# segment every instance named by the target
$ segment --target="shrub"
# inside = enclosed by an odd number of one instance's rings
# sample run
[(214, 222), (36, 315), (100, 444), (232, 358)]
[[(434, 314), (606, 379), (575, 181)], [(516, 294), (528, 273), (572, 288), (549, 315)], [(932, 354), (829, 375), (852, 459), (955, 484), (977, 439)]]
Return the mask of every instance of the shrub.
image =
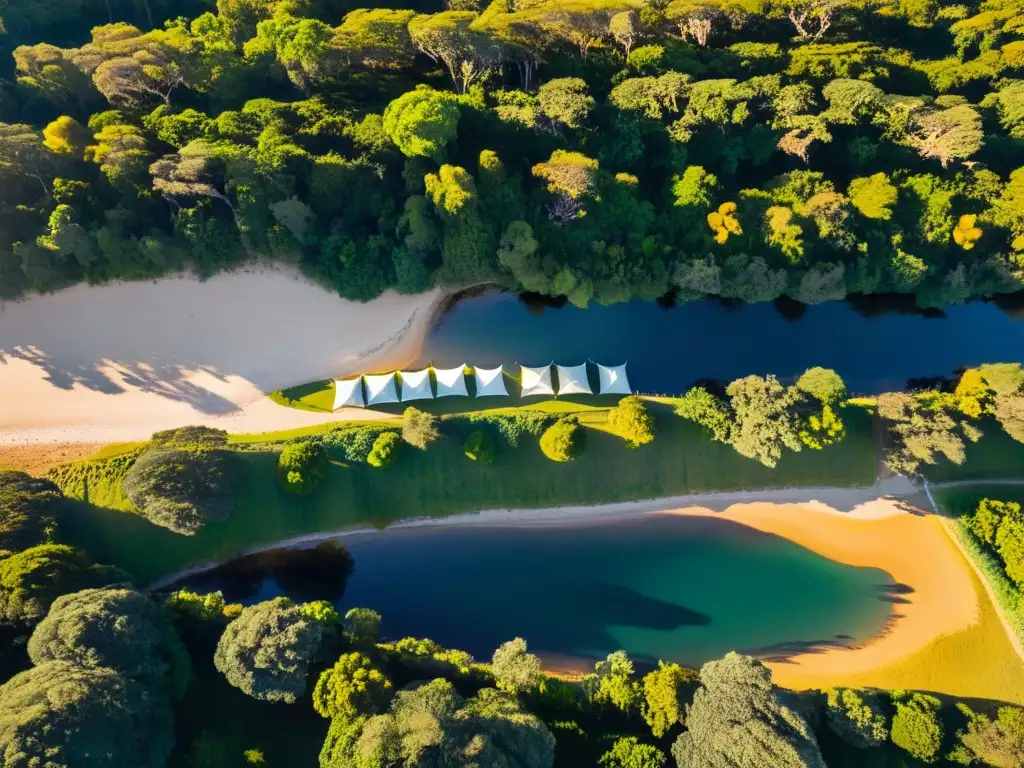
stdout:
[(319, 442), (303, 441), (288, 445), (282, 450), (277, 463), (278, 478), (284, 488), (291, 492), (303, 495), (311, 493), (319, 487), (325, 478), (328, 465), (327, 455)]
[(54, 530), (56, 525), (56, 515), (64, 502), (63, 495), (58, 487), (51, 481), (32, 477), (24, 472), (0, 470), (0, 550), (19, 551), (43, 543)]
[(374, 467), (383, 468), (390, 466), (394, 461), (401, 441), (398, 433), (389, 431), (379, 434), (374, 442), (371, 450), (367, 457), (367, 463)]
[(820, 367), (814, 367), (805, 371), (796, 382), (797, 389), (810, 395), (825, 404), (836, 404), (846, 399), (847, 389), (843, 379), (833, 370)]
[(541, 660), (535, 655), (527, 652), (527, 642), (523, 639), (518, 637), (504, 643), (496, 649), (492, 657), (491, 670), (495, 678), (498, 688), (514, 694), (527, 693), (536, 689), (543, 679), (541, 668)]
[(608, 420), (609, 426), (627, 441), (629, 445), (634, 448), (652, 442), (654, 438), (654, 431), (653, 420), (648, 412), (643, 400), (639, 396), (632, 395), (622, 399), (617, 407), (611, 410)]
[(343, 454), (346, 461), (353, 462), (367, 462), (370, 454), (377, 439), (380, 435), (391, 430), (378, 426), (348, 426), (334, 429), (321, 438), (321, 442), (327, 450)]
[(539, 437), (545, 429), (554, 419), (548, 414), (539, 412), (518, 411), (513, 413), (501, 414), (472, 415), (469, 420), (471, 424), (482, 423), (495, 426), (510, 447), (517, 448), (522, 438), (526, 436)]
[(666, 756), (655, 746), (641, 743), (636, 737), (624, 737), (617, 740), (613, 745), (611, 749), (599, 758), (598, 764), (604, 768), (660, 768), (666, 764)]
[(342, 622), (342, 631), (345, 638), (352, 646), (372, 648), (379, 639), (382, 616), (371, 609), (356, 607), (347, 611)]
[(575, 417), (567, 417), (561, 419), (546, 430), (540, 440), (540, 447), (545, 456), (553, 461), (560, 462), (567, 462), (577, 457), (582, 450), (584, 438), (583, 430)]
[(213, 448), (226, 446), (228, 441), (228, 433), (224, 430), (201, 426), (187, 426), (155, 433), (151, 437), (152, 445), (167, 447), (190, 447), (199, 446)]
[(865, 695), (853, 689), (836, 688), (826, 691), (826, 717), (830, 729), (848, 743), (857, 748), (869, 748), (876, 747), (887, 740), (886, 718), (877, 699), (869, 694)]
[(234, 503), (229, 473), (229, 451), (203, 448), (168, 448), (158, 447), (146, 450), (129, 470), (122, 483), (123, 492), (141, 514), (155, 524), (184, 535), (193, 535), (207, 523), (226, 520), (233, 508)]
[(891, 738), (893, 743), (910, 753), (914, 757), (925, 762), (934, 762), (938, 757), (943, 735), (943, 726), (939, 716), (941, 704), (937, 698), (925, 694), (894, 692), (896, 711), (892, 723)]
[(165, 608), (173, 614), (185, 616), (202, 621), (220, 620), (227, 617), (229, 608), (236, 605), (240, 611), (242, 606), (236, 604), (227, 604), (221, 591), (217, 591), (203, 594), (190, 591), (186, 587), (169, 594), (164, 603)]
[(471, 433), (467, 438), (464, 444), (464, 452), (467, 457), (482, 464), (489, 465), (493, 463), (494, 457), (494, 441), (488, 433), (482, 430), (478, 430)]
[(369, 657), (359, 652), (342, 654), (334, 666), (321, 673), (313, 693), (313, 706), (315, 711), (325, 718), (341, 717), (350, 720), (359, 716), (377, 713), (386, 705), (392, 690), (392, 683), (384, 674), (374, 667)]
[(408, 407), (404, 412), (403, 419), (402, 438), (409, 444), (421, 449), (425, 449), (427, 445), (440, 437), (436, 417), (412, 407)]
[(732, 423), (732, 418), (727, 404), (703, 387), (693, 387), (678, 402), (675, 411), (676, 415), (694, 422), (703, 427), (710, 435), (714, 439), (721, 442), (728, 442), (730, 435)]

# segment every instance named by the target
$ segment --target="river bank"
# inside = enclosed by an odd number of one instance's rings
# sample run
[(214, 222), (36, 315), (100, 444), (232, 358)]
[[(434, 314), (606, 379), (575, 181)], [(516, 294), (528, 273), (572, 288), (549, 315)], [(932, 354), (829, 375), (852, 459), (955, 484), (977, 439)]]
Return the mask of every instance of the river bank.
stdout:
[(324, 415), (279, 407), (264, 396), (275, 389), (374, 368), (391, 369), (407, 365), (418, 357), (436, 309), (446, 296), (440, 289), (410, 297), (389, 292), (367, 303), (347, 301), (309, 281), (295, 270), (268, 266), (222, 274), (205, 281), (184, 274), (149, 282), (82, 286), (0, 305), (0, 446), (124, 442), (146, 439), (154, 432), (187, 424), (202, 424), (239, 432), (259, 432), (308, 426), (338, 419), (377, 418), (379, 414), (360, 409)]

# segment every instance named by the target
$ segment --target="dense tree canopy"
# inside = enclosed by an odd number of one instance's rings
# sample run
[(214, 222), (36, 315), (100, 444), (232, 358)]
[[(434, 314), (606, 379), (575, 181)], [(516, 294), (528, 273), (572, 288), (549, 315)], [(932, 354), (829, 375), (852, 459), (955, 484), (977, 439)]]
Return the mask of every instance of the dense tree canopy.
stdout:
[(63, 493), (50, 481), (33, 477), (22, 472), (0, 470), (0, 551), (19, 551), (44, 542), (48, 535), (55, 530), (57, 513), (63, 503)]
[[(445, 7), (353, 9), (333, 2), (114, 0), (9, 0), (0, 11), (12, 57), (0, 104), (0, 296), (118, 278), (145, 278), (189, 266), (206, 275), (258, 255), (292, 264), (344, 295), (365, 300), (390, 287), (419, 292), (433, 284), (488, 280), (586, 302), (654, 298), (672, 289), (681, 300), (710, 295), (758, 302), (786, 295), (811, 303), (858, 292), (909, 291), (930, 306), (1024, 286), (1022, 48), (1019, 0), (992, 0), (940, 7), (925, 2), (797, 0), (757, 4), (691, 0), (637, 4), (616, 0), (513, 3), (454, 0)], [(435, 194), (425, 195), (430, 177), (457, 196)], [(453, 213), (450, 199), (473, 199)]]

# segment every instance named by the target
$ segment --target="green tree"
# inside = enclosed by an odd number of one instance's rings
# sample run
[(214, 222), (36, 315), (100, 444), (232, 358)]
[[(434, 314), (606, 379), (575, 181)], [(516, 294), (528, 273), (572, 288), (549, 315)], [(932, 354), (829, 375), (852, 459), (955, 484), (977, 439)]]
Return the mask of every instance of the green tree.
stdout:
[(936, 698), (925, 694), (896, 692), (894, 696), (895, 713), (892, 720), (891, 737), (893, 743), (910, 753), (914, 757), (928, 763), (938, 760), (944, 729), (939, 713), (942, 703)]
[(703, 387), (693, 387), (681, 398), (677, 401), (675, 413), (680, 416), (696, 423), (703, 427), (712, 438), (720, 442), (729, 442), (732, 426), (732, 415), (727, 404)]
[(403, 413), (402, 439), (407, 443), (424, 451), (428, 445), (438, 439), (440, 435), (436, 417), (431, 414), (422, 411), (410, 406)]
[(659, 662), (658, 668), (645, 675), (642, 682), (644, 698), (643, 712), (645, 721), (650, 725), (654, 736), (661, 738), (674, 726), (683, 721), (684, 707), (684, 696), (688, 687), (697, 682), (697, 676), (694, 671), (673, 663)]
[(980, 116), (973, 107), (966, 105), (959, 105), (940, 110), (923, 112), (914, 118), (912, 131), (908, 136), (908, 143), (916, 149), (922, 157), (938, 159), (945, 168), (952, 160), (963, 160), (973, 155), (981, 148), (984, 137)]
[(769, 467), (775, 467), (782, 456), (784, 447), (797, 452), (801, 447), (798, 419), (795, 413), (796, 393), (792, 388), (783, 387), (772, 374), (764, 378), (752, 375), (732, 382), (727, 388), (734, 417), (730, 440), (732, 445), (740, 454), (756, 460)]
[(375, 440), (370, 452), (367, 457), (367, 462), (372, 466), (379, 468), (384, 468), (390, 466), (394, 463), (401, 441), (400, 435), (396, 432), (391, 431), (387, 431), (379, 434)]
[(630, 446), (635, 448), (652, 442), (655, 436), (653, 419), (648, 412), (643, 399), (638, 396), (628, 396), (619, 401), (619, 405), (609, 411), (608, 422), (609, 427), (617, 434), (621, 436)]
[(370, 609), (356, 607), (351, 609), (345, 614), (342, 624), (342, 631), (345, 638), (353, 647), (372, 648), (379, 639), (382, 618), (380, 614)]
[(887, 718), (876, 696), (848, 688), (833, 688), (826, 691), (826, 718), (829, 728), (845, 741), (853, 746), (861, 749), (878, 747), (888, 739)]
[(36, 627), (28, 642), (28, 655), (36, 666), (53, 661), (64, 661), (87, 667), (105, 667), (144, 684), (150, 690), (162, 690), (179, 697), (183, 694), (189, 678), (189, 658), (176, 631), (160, 607), (146, 596), (132, 589), (105, 588), (84, 590), (59, 597), (51, 604), (48, 614)]
[(599, 758), (598, 764), (606, 768), (661, 768), (666, 762), (666, 756), (655, 746), (641, 743), (636, 737), (624, 737), (619, 739), (612, 745), (611, 749)]
[(797, 389), (810, 395), (822, 403), (832, 405), (841, 404), (847, 398), (847, 390), (844, 380), (833, 370), (820, 367), (813, 367), (805, 371), (796, 382)]
[(701, 688), (697, 690), (686, 718), (686, 731), (679, 736), (672, 747), (672, 754), (679, 766), (701, 766), (705, 768), (758, 768), (762, 766), (808, 768), (826, 768), (813, 733), (803, 718), (780, 702), (772, 686), (771, 672), (759, 661), (730, 652), (723, 659), (706, 663), (700, 671)]
[(546, 82), (538, 90), (538, 102), (543, 114), (557, 126), (564, 126), (576, 130), (583, 126), (596, 103), (588, 93), (586, 82), (579, 78), (569, 78), (557, 78)]
[(957, 733), (960, 744), (954, 749), (951, 759), (966, 764), (979, 763), (997, 768), (1016, 768), (1024, 763), (1024, 710), (1013, 707), (1000, 707), (995, 718), (973, 712), (969, 707), (962, 703), (957, 706), (968, 719), (966, 726)]
[(540, 447), (545, 456), (554, 462), (567, 462), (575, 458), (582, 452), (585, 436), (584, 431), (577, 418), (569, 416), (558, 420), (543, 433), (540, 440)]
[(621, 650), (609, 654), (605, 660), (596, 662), (594, 672), (584, 675), (581, 682), (585, 693), (590, 700), (599, 704), (610, 704), (628, 715), (639, 707), (642, 700), (640, 685), (633, 679), (634, 667), (626, 652)]
[(459, 93), (466, 93), (472, 85), (485, 78), (501, 61), (502, 51), (500, 45), (486, 32), (474, 26), (477, 14), (462, 10), (451, 10), (439, 13), (417, 15), (409, 22), (408, 29), (413, 43), (422, 52), (435, 61), (444, 65)]
[(383, 130), (406, 157), (427, 157), (440, 161), (446, 146), (455, 139), (460, 117), (459, 108), (449, 95), (422, 86), (400, 96), (388, 104), (383, 116)]
[(302, 605), (297, 605), (287, 598), (280, 597), (247, 607), (225, 629), (218, 643), (214, 659), (215, 666), (225, 677), (230, 684), (256, 699), (293, 703), (305, 692), (309, 665), (319, 651), (326, 622), (307, 615)]
[(48, 480), (33, 477), (24, 472), (9, 470), (0, 470), (0, 552), (20, 551), (42, 543), (51, 537), (56, 529), (57, 517), (65, 503), (63, 495), (58, 487)]
[(375, 668), (371, 660), (364, 653), (352, 652), (341, 656), (333, 666), (321, 673), (313, 692), (313, 707), (324, 718), (340, 718), (348, 720), (380, 712), (391, 696), (392, 683), (382, 672)]
[(316, 490), (324, 481), (329, 467), (328, 457), (321, 443), (315, 441), (305, 440), (287, 445), (278, 456), (277, 473), (281, 485), (287, 490), (297, 494), (309, 494)]
[(871, 219), (887, 220), (891, 218), (892, 208), (896, 203), (898, 196), (898, 189), (890, 183), (885, 173), (878, 173), (868, 177), (854, 179), (849, 185), (848, 194), (852, 204), (857, 209), (865, 216)]
[(542, 681), (541, 662), (538, 657), (527, 652), (527, 644), (525, 640), (518, 637), (504, 643), (495, 650), (492, 658), (491, 669), (499, 689), (515, 694), (529, 693), (537, 688)]
[(0, 687), (0, 759), (7, 768), (31, 768), (38, 765), (53, 768), (163, 768), (174, 745), (173, 714), (165, 694), (149, 690), (142, 684), (106, 667), (84, 667), (67, 661), (51, 661), (17, 674)]

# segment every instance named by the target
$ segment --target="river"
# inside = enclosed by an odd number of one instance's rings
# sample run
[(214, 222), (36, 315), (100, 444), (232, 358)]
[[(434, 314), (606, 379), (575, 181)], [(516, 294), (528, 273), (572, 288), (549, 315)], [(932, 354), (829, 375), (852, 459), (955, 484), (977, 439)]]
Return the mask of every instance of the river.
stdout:
[(790, 300), (746, 305), (707, 300), (676, 305), (639, 301), (580, 309), (563, 302), (489, 289), (456, 296), (434, 326), (421, 352), (419, 363), (444, 367), (465, 363), (483, 366), (543, 365), (552, 361), (571, 366), (589, 359), (612, 366), (626, 361), (632, 388), (646, 393), (679, 394), (698, 379), (732, 380), (746, 375), (771, 373), (790, 380), (809, 367), (820, 365), (838, 370), (852, 393), (865, 394), (906, 388), (909, 380), (953, 375), (958, 368), (986, 362), (1024, 362), (1024, 297), (1018, 294), (991, 302), (977, 301), (938, 310), (915, 309), (912, 296), (869, 296), (805, 307)]
[(355, 561), (346, 581), (347, 563), (323, 563), (296, 580), (302, 566), (293, 562), (278, 570), (254, 571), (251, 557), (243, 577), (229, 565), (188, 580), (198, 589), (223, 589), (229, 599), (252, 603), (284, 593), (284, 576), (292, 576), (287, 591), (300, 599), (330, 599), (342, 612), (356, 605), (380, 611), (386, 638), (428, 637), (444, 645), (470, 651), (477, 659), (488, 659), (495, 646), (518, 635), (526, 638), (532, 651), (553, 659), (598, 659), (621, 647), (641, 663), (663, 659), (694, 665), (739, 649), (778, 660), (816, 645), (846, 645), (871, 638), (883, 629), (900, 590), (882, 570), (847, 566), (818, 555), (787, 540), (726, 521), (665, 515), (580, 525), (448, 527), (408, 529), (348, 537), (343, 544)]

